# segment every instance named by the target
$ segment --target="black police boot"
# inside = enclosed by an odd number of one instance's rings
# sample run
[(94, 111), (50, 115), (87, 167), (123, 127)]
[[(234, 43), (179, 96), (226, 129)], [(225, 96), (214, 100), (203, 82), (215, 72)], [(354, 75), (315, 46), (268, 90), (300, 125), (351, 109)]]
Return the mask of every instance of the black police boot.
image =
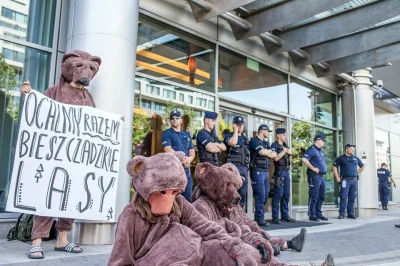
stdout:
[(319, 216), (321, 217), (317, 217), (321, 220), (324, 221), (328, 221), (329, 219), (323, 216)]
[(319, 222), (321, 220), (315, 217), (311, 217), (310, 216), (309, 221)]
[(296, 222), (296, 220), (290, 217), (282, 219), (283, 220), (287, 222)]
[(344, 215), (340, 214), (338, 217), (338, 219), (344, 219)]
[(278, 256), (280, 253), (280, 247), (277, 245), (272, 245), (272, 247), (274, 251), (274, 256)]
[(395, 224), (395, 227), (400, 228), (400, 224)]
[(347, 218), (351, 219), (355, 219), (357, 218), (353, 215), (348, 215)]
[(273, 224), (281, 224), (281, 221), (278, 219), (280, 218), (274, 217), (272, 221)]
[(330, 254), (328, 254), (325, 260), (321, 265), (322, 266), (335, 266), (335, 263), (332, 255)]
[(267, 227), (270, 225), (268, 222), (261, 220), (256, 220), (256, 224), (257, 222), (258, 226)]
[(307, 233), (307, 229), (306, 228), (302, 228), (300, 234), (294, 237), (292, 240), (288, 241), (287, 240), (288, 246), (288, 248), (292, 249), (298, 252), (301, 252), (303, 248), (305, 240), (306, 240)]

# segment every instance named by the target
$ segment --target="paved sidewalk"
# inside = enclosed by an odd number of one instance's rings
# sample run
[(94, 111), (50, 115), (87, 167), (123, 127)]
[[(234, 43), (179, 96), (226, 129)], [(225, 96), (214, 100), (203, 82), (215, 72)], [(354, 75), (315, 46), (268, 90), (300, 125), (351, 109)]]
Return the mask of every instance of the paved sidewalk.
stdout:
[[(290, 251), (282, 252), (278, 261), (291, 263), (299, 265), (306, 265), (310, 266), (310, 261), (314, 262), (319, 266), (326, 254), (331, 253), (335, 259), (336, 265), (350, 265), (354, 266), (369, 265), (392, 266), (400, 266), (400, 229), (394, 227), (394, 224), (400, 222), (400, 208), (387, 211), (378, 210), (378, 218), (372, 219), (361, 219), (353, 220), (347, 219), (341, 220), (335, 219), (330, 219), (331, 224), (308, 228), (309, 233), (305, 247), (301, 253)], [(78, 254), (72, 254), (54, 251), (54, 241), (44, 242), (43, 246), (46, 258), (38, 261), (30, 260), (25, 256), (30, 247), (28, 244), (17, 241), (8, 242), (5, 240), (0, 240), (0, 265), (38, 265), (42, 266), (58, 265), (79, 266), (106, 265), (112, 248), (110, 245), (104, 246), (83, 246), (84, 253)], [(270, 232), (275, 236), (280, 236), (286, 239), (290, 239), (301, 230), (297, 229), (275, 230)]]

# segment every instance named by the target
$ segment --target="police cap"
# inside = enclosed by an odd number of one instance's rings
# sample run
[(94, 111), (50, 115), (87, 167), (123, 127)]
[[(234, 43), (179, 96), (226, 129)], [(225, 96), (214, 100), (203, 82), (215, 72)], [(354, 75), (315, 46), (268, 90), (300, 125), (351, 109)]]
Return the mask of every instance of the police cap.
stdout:
[(277, 128), (276, 131), (276, 135), (281, 134), (285, 134), (286, 133), (286, 129), (284, 128)]
[(345, 150), (350, 147), (355, 147), (355, 145), (353, 144), (349, 144), (351, 143), (345, 145)]
[(177, 116), (181, 117), (181, 113), (177, 110), (173, 110), (170, 114), (170, 120), (173, 116)]
[(326, 142), (326, 140), (324, 136), (322, 135), (316, 135), (314, 138), (314, 142), (318, 140), (323, 140), (321, 141)]
[(239, 116), (236, 116), (235, 118), (234, 116), (233, 123), (239, 125), (244, 124), (244, 120), (243, 117)]
[(267, 131), (272, 132), (272, 130), (270, 130), (268, 126), (264, 124), (263, 124), (258, 127), (258, 131), (265, 130), (269, 130)]
[(213, 119), (213, 120), (217, 119), (218, 115), (216, 112), (214, 112), (206, 111), (205, 114), (204, 118), (206, 118)]

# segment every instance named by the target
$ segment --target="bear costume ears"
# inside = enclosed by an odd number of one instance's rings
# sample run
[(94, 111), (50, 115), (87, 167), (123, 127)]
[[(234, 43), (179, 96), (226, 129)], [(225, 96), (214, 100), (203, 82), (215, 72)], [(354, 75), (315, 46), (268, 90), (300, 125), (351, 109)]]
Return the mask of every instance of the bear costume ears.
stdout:
[(187, 183), (187, 178), (182, 163), (185, 157), (184, 152), (177, 152), (173, 153), (160, 153), (151, 157), (136, 156), (129, 161), (126, 168), (128, 173), (132, 179), (132, 187), (147, 201), (151, 193), (158, 191), (173, 190), (180, 190), (184, 191)]
[(68, 58), (75, 57), (81, 58), (95, 62), (100, 66), (102, 61), (101, 62), (101, 58), (97, 56), (93, 56), (86, 52), (78, 50), (73, 50), (64, 54), (63, 58), (61, 63), (64, 63)]

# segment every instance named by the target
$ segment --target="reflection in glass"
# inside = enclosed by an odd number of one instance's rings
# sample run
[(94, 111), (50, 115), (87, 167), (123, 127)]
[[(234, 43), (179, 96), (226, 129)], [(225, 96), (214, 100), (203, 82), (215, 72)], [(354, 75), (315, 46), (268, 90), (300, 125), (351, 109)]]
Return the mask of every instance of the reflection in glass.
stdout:
[(334, 94), (330, 93), (319, 88), (311, 85), (305, 82), (295, 78), (291, 78), (290, 87), (290, 111), (292, 115), (296, 117), (301, 119), (306, 120), (317, 122), (324, 125), (333, 127), (333, 107), (333, 103), (335, 102), (335, 98)]
[[(17, 39), (26, 41), (45, 46), (52, 47), (54, 23), (55, 17), (56, 0), (0, 0), (1, 13), (0, 20), (0, 34)], [(15, 46), (21, 46), (17, 44), (12, 44)]]
[(375, 129), (375, 136), (376, 142), (375, 147), (376, 151), (377, 163), (377, 167), (380, 168), (382, 163), (387, 163), (390, 169), (390, 152), (389, 137), (389, 133), (385, 131), (379, 129)]
[(288, 113), (287, 98), (287, 75), (246, 57), (221, 48), (219, 55), (219, 70), (218, 83), (219, 95), (248, 104), (253, 107), (258, 107), (276, 112)]
[(316, 134), (321, 134), (325, 136), (326, 140), (325, 146), (323, 150), (327, 166), (328, 172), (325, 176), (326, 185), (325, 200), (324, 204), (336, 204), (337, 193), (332, 170), (333, 163), (336, 158), (336, 143), (334, 133), (334, 131), (312, 125), (306, 122), (292, 120), (291, 142), (292, 148), (292, 188), (293, 206), (308, 206), (308, 187), (306, 171), (307, 170), (307, 166), (303, 164), (301, 160), (305, 152), (313, 143), (313, 139)]
[(172, 28), (167, 25), (141, 15), (138, 30), (138, 39), (137, 52), (136, 71), (172, 81), (204, 90), (214, 92), (214, 45), (201, 40), (196, 37)]
[[(19, 60), (13, 57), (6, 57), (1, 52), (0, 57), (0, 212), (4, 212), (5, 198), (11, 176), (16, 142), (18, 132), (20, 104), (20, 87), (24, 79), (25, 80), (29, 78), (32, 88), (42, 92), (48, 87), (50, 59), (50, 54), (30, 48), (24, 47), (18, 47), (14, 47), (9, 49), (20, 54)], [(4, 48), (10, 47), (8, 43), (0, 40), (0, 46)]]
[(136, 101), (134, 111), (133, 140), (132, 154), (136, 155), (151, 156), (163, 151), (161, 143), (161, 137), (162, 131), (170, 127), (169, 118), (169, 113), (173, 110), (177, 109), (181, 112), (183, 121), (182, 129), (187, 130), (194, 138), (197, 132), (202, 129), (203, 111), (214, 111), (214, 105), (215, 97), (202, 93), (187, 90), (173, 85), (142, 77), (137, 76), (135, 79), (136, 86), (135, 91), (135, 97)]

